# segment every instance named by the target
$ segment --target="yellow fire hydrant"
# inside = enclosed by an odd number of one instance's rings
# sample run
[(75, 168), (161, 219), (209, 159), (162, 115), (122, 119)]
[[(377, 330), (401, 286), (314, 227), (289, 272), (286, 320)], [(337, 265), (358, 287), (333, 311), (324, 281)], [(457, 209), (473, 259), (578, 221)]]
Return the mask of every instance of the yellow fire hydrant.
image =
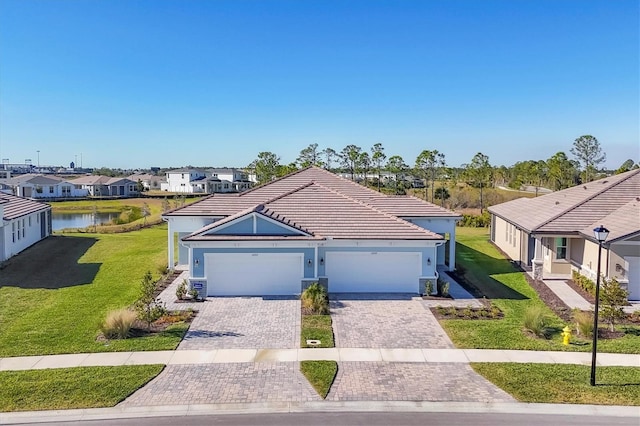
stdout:
[(572, 333), (571, 334), (571, 329), (567, 324), (563, 330), (562, 337), (563, 335), (563, 344), (565, 345), (569, 345)]

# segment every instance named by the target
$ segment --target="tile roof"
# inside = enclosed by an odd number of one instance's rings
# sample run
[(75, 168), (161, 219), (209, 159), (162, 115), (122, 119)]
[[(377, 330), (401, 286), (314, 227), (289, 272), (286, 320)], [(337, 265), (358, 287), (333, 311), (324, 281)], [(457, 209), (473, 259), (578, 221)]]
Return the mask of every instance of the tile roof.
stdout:
[(44, 203), (8, 194), (0, 193), (0, 203), (3, 208), (3, 215), (2, 219), (7, 220), (15, 219), (35, 212), (47, 210), (51, 208), (49, 204)]
[(65, 180), (55, 176), (45, 176), (41, 174), (25, 174), (23, 175), (15, 176), (6, 180), (5, 182), (11, 185), (20, 185), (24, 183), (29, 183), (35, 185), (55, 185), (65, 181)]
[[(531, 199), (523, 198), (489, 207), (490, 212), (530, 232), (563, 233), (578, 233), (596, 223), (600, 224), (607, 217), (617, 211), (622, 207), (640, 197), (640, 169), (612, 176), (581, 185)], [(640, 230), (640, 224), (632, 217), (627, 217), (625, 227), (619, 231), (628, 234)]]
[[(185, 241), (196, 240), (229, 239), (228, 236), (205, 235), (210, 231), (232, 220), (254, 212), (310, 234), (311, 238), (302, 236), (296, 238), (370, 239), (397, 240), (442, 240), (443, 237), (373, 207), (363, 202), (336, 191), (316, 182), (309, 182), (301, 186), (257, 205), (223, 221), (216, 222), (185, 238)], [(265, 239), (259, 236), (248, 236), (235, 239)], [(278, 237), (282, 239), (292, 239), (289, 237)]]
[(460, 218), (458, 214), (414, 197), (404, 196), (388, 196), (349, 180), (323, 169), (316, 167), (310, 167), (292, 173), (276, 180), (237, 194), (215, 194), (190, 205), (165, 213), (165, 216), (210, 216), (215, 217), (228, 216), (297, 189), (311, 182), (316, 182), (332, 190), (367, 204), (381, 211), (395, 216), (410, 217), (422, 216), (431, 217), (443, 217)]
[(589, 225), (581, 230), (580, 233), (587, 238), (595, 241), (593, 229), (605, 224), (609, 232), (606, 242), (608, 244), (634, 236), (640, 233), (640, 196)]
[(71, 183), (78, 185), (110, 185), (118, 183), (122, 181), (128, 181), (125, 183), (137, 183), (127, 178), (121, 177), (115, 177), (95, 175), (90, 175), (77, 178), (69, 181)]

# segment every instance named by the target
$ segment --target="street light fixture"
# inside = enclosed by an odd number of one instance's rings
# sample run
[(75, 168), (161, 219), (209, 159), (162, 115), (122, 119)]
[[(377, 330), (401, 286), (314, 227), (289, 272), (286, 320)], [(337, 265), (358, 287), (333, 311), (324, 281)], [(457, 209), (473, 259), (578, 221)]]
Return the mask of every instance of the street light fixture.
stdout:
[(593, 333), (592, 354), (591, 371), (590, 382), (591, 386), (595, 386), (596, 360), (597, 345), (598, 325), (599, 303), (599, 287), (601, 271), (601, 259), (602, 247), (609, 234), (609, 230), (602, 225), (599, 227), (594, 229), (594, 235), (599, 244), (597, 269), (595, 301), (594, 324)]

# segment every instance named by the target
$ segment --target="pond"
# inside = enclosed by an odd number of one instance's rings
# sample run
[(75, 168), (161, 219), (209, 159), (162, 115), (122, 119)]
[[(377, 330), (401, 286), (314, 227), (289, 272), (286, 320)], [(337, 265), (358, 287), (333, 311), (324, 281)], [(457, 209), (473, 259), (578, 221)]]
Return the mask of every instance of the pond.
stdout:
[[(93, 214), (91, 213), (52, 213), (52, 229), (55, 231), (67, 228), (85, 228), (94, 225)], [(108, 223), (119, 216), (119, 213), (97, 213), (95, 222), (97, 225)]]

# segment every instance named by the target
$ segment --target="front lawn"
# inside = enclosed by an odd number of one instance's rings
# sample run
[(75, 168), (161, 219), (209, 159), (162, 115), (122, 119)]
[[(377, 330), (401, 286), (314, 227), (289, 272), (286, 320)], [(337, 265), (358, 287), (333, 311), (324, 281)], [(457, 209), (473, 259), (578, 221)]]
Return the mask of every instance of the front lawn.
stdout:
[(640, 405), (640, 367), (598, 367), (596, 373), (596, 386), (589, 386), (590, 366), (579, 365), (545, 364), (491, 363), (471, 363), (474, 370), (505, 391), (515, 397), (518, 401), (530, 403), (561, 403), (615, 405)]
[(300, 367), (302, 373), (322, 398), (326, 398), (337, 373), (338, 366), (335, 361), (302, 361)]
[(100, 367), (81, 367), (75, 368), (0, 372), (0, 412), (17, 411), (71, 409), (85, 408), (108, 407), (113, 407), (155, 377), (163, 369), (163, 365), (141, 365), (135, 366)]
[[(302, 315), (301, 342), (301, 347), (304, 348), (310, 347), (329, 348), (334, 347), (334, 339), (331, 316), (329, 315)], [(322, 344), (315, 346), (310, 346), (306, 344), (306, 340), (320, 340)]]
[(140, 338), (102, 342), (96, 341), (100, 324), (109, 310), (127, 307), (136, 300), (141, 279), (148, 269), (157, 279), (159, 267), (166, 264), (166, 225), (120, 234), (72, 234), (50, 237), (9, 260), (0, 274), (0, 356), (11, 356), (110, 351), (166, 350), (175, 348), (189, 326), (185, 324), (171, 325), (164, 333)]
[[(504, 313), (504, 318), (499, 320), (442, 320), (441, 324), (457, 347), (462, 348), (480, 348), (546, 350), (591, 351), (591, 345), (587, 342), (568, 346), (562, 345), (561, 330), (566, 324), (547, 307), (528, 283), (523, 272), (518, 271), (488, 240), (488, 229), (457, 227), (456, 232), (457, 245), (456, 250), (456, 263), (464, 272), (466, 279), (472, 283)], [(551, 320), (551, 339), (534, 338), (523, 332), (523, 318), (526, 308), (535, 305), (542, 306)], [(638, 327), (627, 327), (629, 332), (619, 339), (599, 339), (598, 350), (604, 352), (631, 353), (640, 353), (640, 339)]]

